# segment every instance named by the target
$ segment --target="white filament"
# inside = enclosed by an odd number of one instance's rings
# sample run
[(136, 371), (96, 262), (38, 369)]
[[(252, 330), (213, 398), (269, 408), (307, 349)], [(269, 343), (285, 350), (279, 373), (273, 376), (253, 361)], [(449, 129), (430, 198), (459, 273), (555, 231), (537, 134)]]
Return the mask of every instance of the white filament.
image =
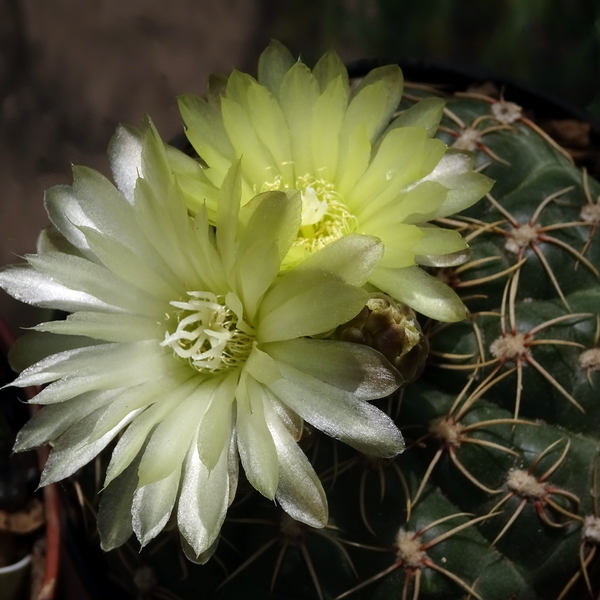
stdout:
[(251, 336), (241, 331), (236, 326), (239, 317), (216, 295), (210, 292), (187, 292), (191, 299), (185, 302), (171, 301), (171, 305), (181, 310), (185, 316), (179, 320), (176, 330), (172, 333), (167, 332), (161, 346), (170, 346), (179, 357), (189, 360), (191, 365), (199, 371), (217, 372), (237, 366), (247, 358), (252, 344)]

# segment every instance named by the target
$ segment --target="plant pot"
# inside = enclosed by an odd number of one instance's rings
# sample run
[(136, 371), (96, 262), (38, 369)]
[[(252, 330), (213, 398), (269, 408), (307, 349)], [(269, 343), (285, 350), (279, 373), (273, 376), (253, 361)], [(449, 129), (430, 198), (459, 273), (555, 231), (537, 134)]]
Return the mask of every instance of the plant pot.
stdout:
[[(0, 600), (53, 600), (57, 586), (60, 549), (60, 513), (57, 485), (49, 486), (41, 491), (35, 491), (39, 481), (39, 475), (47, 457), (47, 449), (42, 448), (35, 452), (11, 454), (16, 432), (25, 424), (32, 413), (24, 402), (31, 399), (39, 390), (29, 388), (22, 390), (9, 388), (1, 390), (0, 415), (0, 550), (0, 562), (15, 561), (0, 567)], [(7, 354), (15, 340), (7, 325), (0, 318), (0, 375), (3, 385), (9, 385), (14, 377), (8, 365)]]

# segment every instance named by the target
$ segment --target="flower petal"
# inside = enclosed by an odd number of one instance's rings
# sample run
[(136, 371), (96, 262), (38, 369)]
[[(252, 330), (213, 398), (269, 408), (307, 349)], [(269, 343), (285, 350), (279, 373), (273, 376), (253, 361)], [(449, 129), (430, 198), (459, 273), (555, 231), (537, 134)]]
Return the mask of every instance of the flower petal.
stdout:
[(425, 216), (423, 220), (431, 220), (458, 213), (472, 205), (493, 188), (494, 181), (482, 174), (472, 171), (473, 155), (449, 149), (433, 171), (424, 178), (428, 181), (435, 181), (449, 188), (447, 199), (439, 209)]
[[(177, 521), (180, 532), (193, 549), (195, 555), (200, 555), (208, 550), (213, 543), (217, 539), (226, 514), (229, 495), (228, 491), (229, 483), (227, 466), (228, 444), (223, 449), (213, 469), (209, 469), (203, 464), (198, 455), (196, 444), (191, 445), (185, 463), (180, 496), (178, 503)], [(231, 427), (227, 431), (231, 436)]]
[(285, 192), (269, 192), (257, 195), (252, 201), (242, 208), (240, 217), (247, 222), (243, 233), (240, 237), (240, 243), (238, 255), (242, 257), (247, 248), (259, 241), (263, 241), (267, 239), (276, 243), (279, 251), (279, 260), (282, 261), (294, 241), (301, 223), (302, 202), (300, 192), (290, 190)]
[(320, 58), (313, 69), (313, 74), (320, 86), (321, 92), (324, 92), (332, 82), (339, 78), (341, 84), (345, 89), (349, 89), (349, 82), (347, 70), (343, 62), (337, 53), (333, 51), (329, 51)]
[(366, 198), (380, 194), (382, 191), (392, 187), (397, 193), (409, 183), (422, 176), (420, 170), (423, 160), (423, 152), (427, 138), (425, 130), (419, 127), (403, 127), (391, 131), (383, 140), (378, 150), (365, 173), (346, 197), (346, 201), (351, 208), (360, 206)]
[(56, 355), (66, 351), (103, 344), (102, 342), (90, 339), (89, 337), (55, 335), (51, 333), (32, 331), (28, 331), (16, 340), (9, 352), (8, 356), (11, 368), (16, 372), (21, 372), (30, 367), (36, 363), (45, 359), (52, 355)]
[(155, 264), (151, 253), (137, 254), (119, 242), (93, 229), (81, 226), (81, 230), (84, 234), (90, 248), (98, 259), (113, 273), (125, 281), (155, 297), (167, 299), (175, 297), (181, 294), (181, 284), (175, 288), (167, 282), (172, 279), (172, 274), (168, 272), (167, 279), (163, 278), (159, 272), (166, 271), (164, 264)]
[(197, 450), (201, 461), (209, 471), (213, 470), (223, 453), (223, 448), (229, 445), (229, 440), (231, 436), (231, 430), (233, 419), (233, 405), (235, 397), (235, 392), (238, 382), (238, 374), (234, 372), (222, 378), (212, 395), (209, 406), (201, 421), (198, 436)]
[(73, 426), (58, 439), (47, 460), (41, 476), (40, 486), (44, 486), (66, 478), (91, 461), (117, 436), (124, 427), (136, 417), (139, 411), (134, 411), (128, 415), (110, 431), (100, 438), (92, 442), (87, 441), (89, 434), (88, 429), (93, 426), (93, 414), (89, 416), (80, 423)]
[(142, 454), (141, 450), (138, 455), (121, 475), (112, 482), (102, 493), (97, 520), (97, 525), (102, 549), (107, 552), (124, 544), (129, 538), (133, 532), (131, 512), (134, 494), (137, 488), (138, 478), (137, 471)]
[(176, 500), (180, 484), (181, 466), (167, 477), (161, 480), (137, 489), (133, 496), (132, 509), (132, 521), (133, 529), (142, 547), (159, 534), (168, 522)]
[(140, 342), (129, 344), (106, 344), (66, 352), (48, 358), (25, 370), (12, 384), (21, 387), (57, 380), (38, 393), (34, 400), (35, 404), (50, 404), (67, 400), (88, 391), (119, 388), (149, 381), (177, 369), (178, 363), (174, 361), (154, 342)]
[(313, 253), (288, 276), (300, 275), (313, 271), (329, 272), (338, 277), (347, 284), (355, 286), (361, 286), (365, 284), (370, 274), (382, 258), (384, 249), (380, 240), (376, 237), (356, 234), (348, 234), (324, 247), (317, 252)]
[(211, 105), (199, 96), (188, 94), (179, 97), (179, 108), (186, 127), (186, 134), (190, 142), (200, 157), (209, 165), (211, 170), (221, 174), (217, 181), (218, 186), (221, 182), (230, 165), (235, 159), (236, 155), (225, 129), (221, 113), (218, 107)]
[(296, 62), (289, 50), (278, 41), (272, 40), (265, 50), (261, 54), (258, 64), (258, 82), (269, 90), (274, 96), (278, 95), (279, 89), (284, 76)]
[(236, 243), (236, 238), (240, 208), (241, 196), (241, 166), (240, 161), (236, 161), (228, 171), (221, 188), (216, 221), (217, 234), (216, 238), (217, 246), (223, 265), (226, 277), (235, 263)]
[(442, 117), (445, 104), (444, 100), (440, 98), (431, 97), (422, 99), (395, 118), (382, 135), (383, 138), (387, 133), (393, 129), (401, 127), (425, 127), (428, 137), (433, 137), (437, 131)]
[(247, 93), (248, 111), (253, 127), (262, 143), (269, 151), (283, 178), (284, 183), (291, 186), (295, 184), (294, 170), (289, 131), (284, 115), (279, 104), (267, 89), (257, 83), (253, 83), (249, 88)]
[(183, 364), (181, 369), (165, 376), (156, 378), (144, 383), (117, 391), (114, 399), (98, 419), (90, 436), (90, 441), (97, 439), (111, 429), (126, 415), (135, 410), (147, 407), (162, 399), (193, 376)]
[(422, 238), (412, 247), (416, 255), (436, 256), (441, 256), (463, 251), (469, 247), (459, 232), (454, 230), (445, 229), (430, 225), (430, 226), (420, 228), (423, 234)]
[(328, 523), (328, 512), (327, 499), (321, 483), (313, 468), (300, 448), (281, 421), (276, 412), (269, 406), (269, 402), (265, 402), (265, 417), (276, 448), (279, 464), (279, 482), (276, 495), (276, 499), (284, 510), (293, 518), (315, 528), (322, 528)]
[(352, 393), (327, 384), (285, 364), (277, 362), (283, 378), (268, 386), (279, 398), (310, 424), (327, 434), (346, 443), (364, 453), (385, 457), (395, 456), (404, 449), (404, 442), (401, 434), (391, 419), (384, 413), (364, 400), (358, 398)]
[(394, 392), (403, 382), (403, 378), (383, 355), (369, 347), (353, 343), (327, 340), (317, 340), (304, 338), (266, 344), (262, 346), (263, 351), (277, 361), (288, 365), (327, 384), (351, 393), (361, 400), (371, 400), (384, 397)]
[(328, 274), (307, 270), (296, 274), (292, 272), (281, 279), (264, 298), (259, 311), (259, 322), (257, 337), (261, 343), (291, 339), (324, 333), (353, 318), (362, 309), (368, 298), (367, 291), (348, 285)]
[(99, 299), (90, 293), (70, 288), (54, 281), (48, 276), (37, 271), (28, 265), (10, 265), (0, 269), (0, 287), (17, 300), (43, 308), (51, 308), (71, 312), (75, 312), (79, 310), (94, 310), (112, 312), (117, 312), (122, 309)]
[(28, 262), (48, 283), (61, 285), (70, 290), (77, 290), (96, 298), (102, 302), (116, 307), (112, 310), (128, 311), (134, 314), (142, 314), (153, 317), (161, 317), (164, 311), (164, 304), (146, 292), (115, 275), (109, 270), (86, 259), (57, 252), (53, 252), (40, 255), (30, 255), (26, 256)]
[(320, 178), (330, 181), (335, 181), (337, 172), (337, 166), (339, 154), (340, 133), (348, 103), (349, 95), (347, 80), (340, 76), (331, 81), (314, 103), (311, 134), (312, 140), (312, 173), (318, 173)]
[(193, 378), (172, 389), (168, 395), (148, 408), (132, 422), (122, 435), (113, 452), (107, 470), (104, 485), (106, 486), (122, 472), (135, 458), (146, 442), (148, 435), (155, 425), (159, 423), (185, 399), (189, 396), (198, 384)]
[(141, 174), (142, 150), (142, 134), (140, 130), (131, 126), (118, 125), (116, 132), (109, 143), (108, 154), (113, 178), (119, 190), (131, 204), (133, 203), (135, 186), (138, 178)]
[(138, 471), (140, 487), (148, 485), (167, 477), (181, 466), (196, 435), (202, 418), (207, 409), (212, 396), (220, 380), (213, 377), (205, 380), (163, 418), (151, 434)]
[(279, 101), (284, 115), (289, 128), (294, 160), (295, 174), (296, 178), (311, 172), (312, 162), (312, 138), (311, 133), (313, 108), (319, 95), (319, 87), (316, 79), (306, 65), (298, 61), (286, 73), (281, 84), (279, 92)]
[(133, 342), (154, 339), (158, 339), (160, 329), (157, 322), (142, 316), (118, 314), (119, 313), (87, 312), (82, 311), (69, 315), (65, 321), (54, 321), (40, 324), (32, 328), (38, 331), (73, 336), (85, 336), (109, 342)]
[(386, 65), (372, 70), (362, 79), (359, 85), (354, 91), (354, 95), (348, 109), (345, 126), (346, 133), (351, 140), (351, 131), (360, 120), (366, 124), (367, 136), (372, 143), (389, 121), (392, 114), (396, 111), (402, 97), (403, 83), (403, 73), (397, 65)]
[(235, 151), (235, 155), (243, 158), (245, 172), (251, 176), (252, 183), (260, 186), (263, 182), (274, 181), (280, 174), (279, 168), (273, 156), (260, 140), (253, 126), (249, 115), (243, 106), (231, 99), (229, 95), (221, 100), (221, 107), (224, 125)]
[(56, 439), (75, 423), (81, 421), (99, 408), (109, 403), (119, 394), (119, 390), (109, 390), (111, 391), (99, 392), (93, 391), (79, 396), (69, 401), (57, 405), (42, 407), (18, 433), (13, 450), (16, 452), (28, 450), (47, 443)]
[(378, 267), (373, 273), (369, 281), (379, 289), (421, 313), (431, 318), (446, 322), (452, 322), (459, 321), (465, 318), (466, 312), (464, 305), (456, 293), (440, 280), (426, 273), (417, 267), (409, 267), (401, 269)]
[(249, 482), (262, 494), (269, 499), (274, 499), (277, 488), (279, 473), (279, 465), (274, 442), (265, 422), (262, 386), (250, 376), (243, 372), (236, 391), (237, 409), (237, 443), (241, 462)]

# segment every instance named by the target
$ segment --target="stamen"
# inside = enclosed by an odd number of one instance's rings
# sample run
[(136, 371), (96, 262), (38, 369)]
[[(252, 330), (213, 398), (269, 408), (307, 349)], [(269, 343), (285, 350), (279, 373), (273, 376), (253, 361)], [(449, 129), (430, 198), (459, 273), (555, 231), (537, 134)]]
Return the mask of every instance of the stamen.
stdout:
[[(293, 246), (302, 248), (308, 252), (314, 252), (349, 233), (355, 231), (357, 227), (357, 220), (340, 200), (333, 184), (324, 179), (317, 179), (308, 174), (297, 177), (295, 184), (296, 188), (301, 191), (302, 205), (301, 227)], [(263, 183), (260, 192), (287, 189), (288, 185), (284, 184), (281, 177), (277, 177), (274, 181)]]
[(188, 293), (190, 300), (186, 302), (172, 301), (171, 305), (178, 309), (178, 322), (176, 330), (171, 333), (167, 332), (161, 346), (170, 346), (178, 357), (188, 360), (192, 367), (201, 372), (215, 373), (239, 367), (245, 362), (252, 348), (253, 335), (238, 328), (239, 317), (225, 302), (224, 298), (209, 292), (199, 292), (193, 291)]

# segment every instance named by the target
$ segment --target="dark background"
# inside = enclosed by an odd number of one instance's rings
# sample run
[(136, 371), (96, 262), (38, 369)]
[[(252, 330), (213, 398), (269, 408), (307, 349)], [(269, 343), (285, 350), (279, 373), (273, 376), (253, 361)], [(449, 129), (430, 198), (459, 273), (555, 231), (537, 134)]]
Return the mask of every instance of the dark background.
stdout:
[[(279, 39), (310, 64), (326, 50), (334, 47), (346, 62), (362, 57), (425, 58), (469, 68), (484, 68), (535, 86), (600, 115), (600, 0), (357, 0), (157, 0), (0, 0), (0, 264), (18, 261), (18, 256), (35, 250), (36, 233), (48, 223), (42, 206), (43, 190), (52, 185), (70, 182), (70, 163), (86, 164), (108, 174), (105, 148), (118, 122), (138, 124), (147, 112), (167, 140), (181, 128), (175, 97), (184, 92), (203, 93), (208, 74), (237, 68), (254, 73), (257, 57), (271, 38)], [(15, 302), (0, 291), (0, 311), (15, 327), (30, 325), (44, 317), (39, 312)]]

